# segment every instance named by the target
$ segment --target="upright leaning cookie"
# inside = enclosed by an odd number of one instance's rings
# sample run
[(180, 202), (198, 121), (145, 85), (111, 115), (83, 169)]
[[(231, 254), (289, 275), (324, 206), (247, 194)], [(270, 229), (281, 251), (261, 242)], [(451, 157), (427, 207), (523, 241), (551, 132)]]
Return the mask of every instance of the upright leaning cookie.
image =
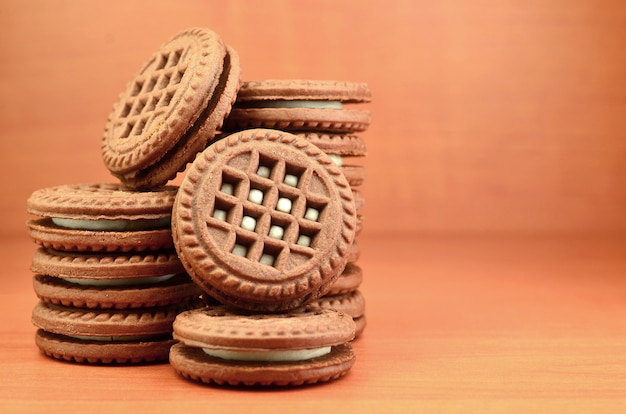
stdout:
[(173, 235), (178, 254), (188, 272), (204, 291), (225, 304), (256, 311), (283, 311), (298, 307), (323, 294), (345, 267), (356, 232), (356, 211), (350, 187), (340, 170), (325, 153), (305, 140), (281, 131), (258, 129), (233, 134), (209, 146), (193, 163), (181, 185), (173, 211)]
[(173, 326), (175, 339), (181, 341), (170, 350), (170, 363), (182, 376), (206, 383), (238, 385), (288, 386), (326, 382), (344, 376), (354, 364), (355, 358), (350, 342), (354, 336), (354, 323), (351, 317), (331, 310), (321, 310), (282, 314), (246, 314), (218, 306), (184, 312), (177, 316)]
[(148, 188), (164, 184), (182, 170), (214, 137), (235, 100), (240, 81), (240, 67), (237, 52), (225, 45), (217, 34), (207, 29), (191, 28), (175, 35), (150, 57), (121, 94), (109, 117), (102, 144), (102, 155), (106, 167), (127, 186), (134, 188)]
[(120, 184), (110, 183), (94, 183), (90, 184), (62, 185), (35, 190), (27, 200), (27, 211), (42, 218), (28, 221), (29, 234), (36, 243), (44, 247), (67, 251), (84, 251), (99, 252), (156, 250), (174, 248), (171, 232), (171, 214), (177, 190), (176, 186), (167, 186), (141, 192), (133, 191)]

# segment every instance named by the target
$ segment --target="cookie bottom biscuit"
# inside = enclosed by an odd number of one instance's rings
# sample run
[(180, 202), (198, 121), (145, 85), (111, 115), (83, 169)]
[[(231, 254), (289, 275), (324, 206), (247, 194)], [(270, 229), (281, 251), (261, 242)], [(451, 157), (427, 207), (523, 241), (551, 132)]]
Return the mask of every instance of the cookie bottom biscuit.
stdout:
[(162, 362), (167, 361), (170, 348), (177, 342), (171, 338), (171, 334), (156, 336), (149, 340), (127, 341), (117, 341), (105, 342), (93, 340), (85, 340), (48, 332), (38, 328), (35, 337), (36, 346), (46, 355), (56, 359), (72, 362), (96, 364), (132, 364)]
[(342, 377), (348, 372), (355, 362), (355, 357), (352, 347), (349, 343), (334, 346), (330, 354), (304, 361), (294, 362), (270, 362), (228, 361), (206, 354), (202, 349), (191, 347), (179, 343), (170, 348), (170, 363), (177, 372), (185, 378), (209, 384), (226, 385), (269, 386), (294, 386), (327, 382)]

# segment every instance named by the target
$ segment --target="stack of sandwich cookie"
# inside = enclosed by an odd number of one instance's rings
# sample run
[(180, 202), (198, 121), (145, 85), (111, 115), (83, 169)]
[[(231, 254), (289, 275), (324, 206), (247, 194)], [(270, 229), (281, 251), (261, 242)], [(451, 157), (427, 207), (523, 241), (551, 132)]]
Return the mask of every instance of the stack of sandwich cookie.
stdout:
[(27, 202), (27, 211), (42, 218), (28, 221), (31, 238), (40, 246), (33, 255), (31, 266), (34, 290), (40, 300), (33, 312), (33, 322), (37, 326), (36, 343), (45, 354), (56, 358), (78, 362), (131, 363), (167, 360), (169, 347), (173, 344), (171, 325), (177, 312), (198, 306), (200, 291), (186, 273), (174, 250), (170, 226), (172, 208), (177, 187), (166, 187), (144, 192), (132, 191), (119, 184), (89, 184), (85, 185), (65, 185), (41, 189), (32, 193)]
[[(365, 168), (362, 164), (366, 153), (365, 143), (358, 134), (367, 130), (371, 117), (367, 110), (360, 109), (359, 104), (370, 102), (371, 92), (366, 84), (353, 82), (289, 80), (265, 80), (243, 82), (232, 110), (224, 125), (225, 132), (257, 127), (273, 128), (289, 132), (304, 138), (328, 154), (341, 169), (353, 192), (357, 210), (357, 235), (361, 230), (363, 222), (362, 209), (364, 205), (364, 198), (360, 190), (365, 181)], [(349, 298), (332, 298), (319, 302), (321, 306), (333, 306), (340, 303), (342, 309), (347, 300), (358, 302), (358, 306), (350, 306), (352, 310), (360, 309), (355, 317), (359, 318), (357, 336), (362, 332), (365, 325), (364, 310), (364, 299), (362, 294), (353, 292)], [(357, 262), (360, 255), (358, 240), (353, 243), (348, 259), (351, 264)]]
[[(104, 165), (121, 184), (61, 186), (35, 191), (28, 200), (28, 212), (41, 218), (27, 222), (31, 237), (39, 246), (32, 259), (33, 287), (40, 300), (31, 317), (37, 327), (36, 344), (47, 355), (63, 360), (94, 363), (135, 363), (167, 360), (184, 377), (213, 384), (298, 385), (325, 382), (344, 376), (356, 360), (350, 343), (365, 325), (363, 297), (358, 290), (363, 275), (356, 263), (361, 251), (355, 239), (362, 227), (364, 168), (358, 163), (366, 154), (364, 142), (356, 135), (369, 127), (369, 112), (346, 106), (371, 101), (366, 83), (314, 81), (271, 81), (240, 83), (241, 69), (237, 53), (212, 31), (195, 27), (176, 34), (149, 57), (124, 90), (109, 115), (101, 147)], [(183, 170), (188, 169), (180, 188), (165, 185)]]
[(352, 317), (331, 309), (307, 309), (308, 305), (331, 289), (345, 268), (356, 231), (356, 210), (349, 183), (328, 155), (301, 137), (277, 130), (251, 129), (230, 135), (211, 145), (196, 158), (183, 180), (174, 205), (172, 227), (176, 249), (187, 271), (203, 290), (210, 303), (226, 304), (180, 314), (174, 324), (174, 337), (182, 343), (172, 347), (169, 363), (182, 375), (197, 381), (220, 384), (265, 385), (298, 385), (329, 381), (343, 376), (355, 361), (349, 341), (354, 338), (355, 326)]
[(365, 299), (363, 294), (358, 289), (363, 279), (361, 267), (353, 263), (348, 263), (345, 269), (337, 280), (333, 284), (329, 290), (325, 295), (307, 305), (308, 309), (334, 309), (352, 317), (356, 325), (355, 337), (359, 337), (364, 330), (366, 325), (365, 306)]

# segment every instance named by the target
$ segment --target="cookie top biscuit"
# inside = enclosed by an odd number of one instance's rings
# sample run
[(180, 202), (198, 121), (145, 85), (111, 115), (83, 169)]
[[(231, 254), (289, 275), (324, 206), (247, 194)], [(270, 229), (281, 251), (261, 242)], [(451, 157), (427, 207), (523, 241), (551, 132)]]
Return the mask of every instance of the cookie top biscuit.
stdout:
[(231, 48), (226, 46), (216, 33), (202, 28), (191, 28), (176, 34), (149, 58), (120, 96), (109, 116), (102, 144), (102, 156), (106, 167), (125, 184), (134, 188), (148, 188), (163, 184), (176, 175), (215, 135), (234, 102), (239, 87), (240, 67), (237, 53)]
[(356, 212), (352, 193), (344, 176), (327, 155), (307, 141), (285, 132), (259, 129), (240, 132), (215, 143), (197, 157), (181, 185), (173, 212), (173, 236), (178, 253), (188, 272), (204, 291), (224, 303), (251, 310), (280, 311), (296, 308), (322, 294), (343, 270), (356, 231)]
[(173, 325), (174, 338), (189, 346), (213, 350), (234, 351), (275, 351), (309, 349), (343, 344), (353, 339), (355, 327), (351, 316), (327, 309), (320, 309), (291, 313), (267, 314), (245, 313), (223, 306), (213, 306), (184, 312), (178, 315)]
[(347, 103), (362, 103), (371, 101), (371, 91), (366, 83), (329, 80), (264, 80), (260, 81), (248, 81), (242, 83), (237, 99), (238, 102), (247, 102), (265, 100), (298, 100), (321, 101), (337, 101)]

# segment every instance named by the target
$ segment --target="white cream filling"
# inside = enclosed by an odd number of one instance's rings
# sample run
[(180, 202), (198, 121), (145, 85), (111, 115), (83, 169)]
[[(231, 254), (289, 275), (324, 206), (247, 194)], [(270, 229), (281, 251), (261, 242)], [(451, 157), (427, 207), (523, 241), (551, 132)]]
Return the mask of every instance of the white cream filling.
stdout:
[(297, 187), (298, 181), (298, 177), (292, 174), (286, 174), (283, 180), (284, 183), (293, 187)]
[(310, 247), (312, 241), (311, 237), (304, 235), (300, 235), (296, 243), (303, 246)]
[(284, 235), (284, 229), (281, 227), (277, 225), (272, 225), (270, 228), (268, 236), (277, 239), (282, 239)]
[(246, 351), (202, 348), (204, 352), (211, 356), (229, 360), (246, 361), (277, 362), (303, 361), (329, 354), (332, 351), (330, 346), (311, 349), (293, 350), (254, 351)]
[(235, 244), (231, 252), (233, 254), (239, 256), (246, 257), (248, 252), (248, 250), (246, 246)]
[(167, 275), (159, 276), (139, 277), (112, 279), (92, 279), (70, 278), (62, 278), (62, 279), (71, 283), (88, 286), (110, 286), (108, 287), (144, 284), (155, 284), (164, 282), (174, 277), (176, 274), (169, 274)]
[(223, 210), (215, 209), (213, 216), (215, 218), (222, 221), (226, 221), (227, 217), (227, 212)]
[(234, 188), (232, 184), (228, 183), (223, 183), (221, 187), (220, 191), (227, 194), (232, 195), (234, 194)]
[(267, 253), (263, 254), (262, 255), (260, 259), (260, 263), (263, 264), (270, 266), (273, 266), (275, 261), (275, 257), (269, 254), (265, 254)]
[(342, 156), (335, 154), (328, 154), (331, 159), (334, 163), (335, 165), (340, 167), (343, 166), (343, 160)]
[(256, 228), (256, 223), (257, 225), (256, 219), (250, 216), (243, 216), (241, 224), (241, 227), (245, 229), (250, 231), (254, 231)]
[(255, 101), (249, 105), (250, 107), (263, 108), (301, 108), (324, 109), (343, 109), (343, 105), (341, 101), (319, 100), (267, 100), (265, 101)]
[(169, 216), (168, 218), (152, 219), (126, 220), (88, 220), (78, 219), (56, 218), (52, 218), (53, 223), (61, 227), (72, 229), (99, 231), (133, 231), (146, 230), (170, 227), (171, 223)]
[(257, 189), (251, 189), (248, 195), (248, 200), (254, 203), (258, 204), (262, 204), (264, 196), (264, 194), (261, 190)]
[(259, 166), (257, 171), (257, 175), (258, 175), (265, 178), (269, 178), (270, 176), (271, 171), (270, 171), (269, 167), (265, 166)]
[(292, 202), (291, 200), (287, 198), (282, 197), (278, 199), (277, 203), (276, 210), (281, 211), (286, 213), (290, 213), (292, 208)]
[(116, 342), (135, 341), (150, 340), (156, 337), (155, 335), (145, 335), (123, 336), (99, 336), (77, 335), (66, 335), (66, 336), (77, 339), (81, 340), (85, 340), (105, 342)]
[(316, 209), (311, 207), (308, 207), (306, 210), (304, 217), (305, 218), (309, 220), (316, 221), (319, 219), (319, 210)]

